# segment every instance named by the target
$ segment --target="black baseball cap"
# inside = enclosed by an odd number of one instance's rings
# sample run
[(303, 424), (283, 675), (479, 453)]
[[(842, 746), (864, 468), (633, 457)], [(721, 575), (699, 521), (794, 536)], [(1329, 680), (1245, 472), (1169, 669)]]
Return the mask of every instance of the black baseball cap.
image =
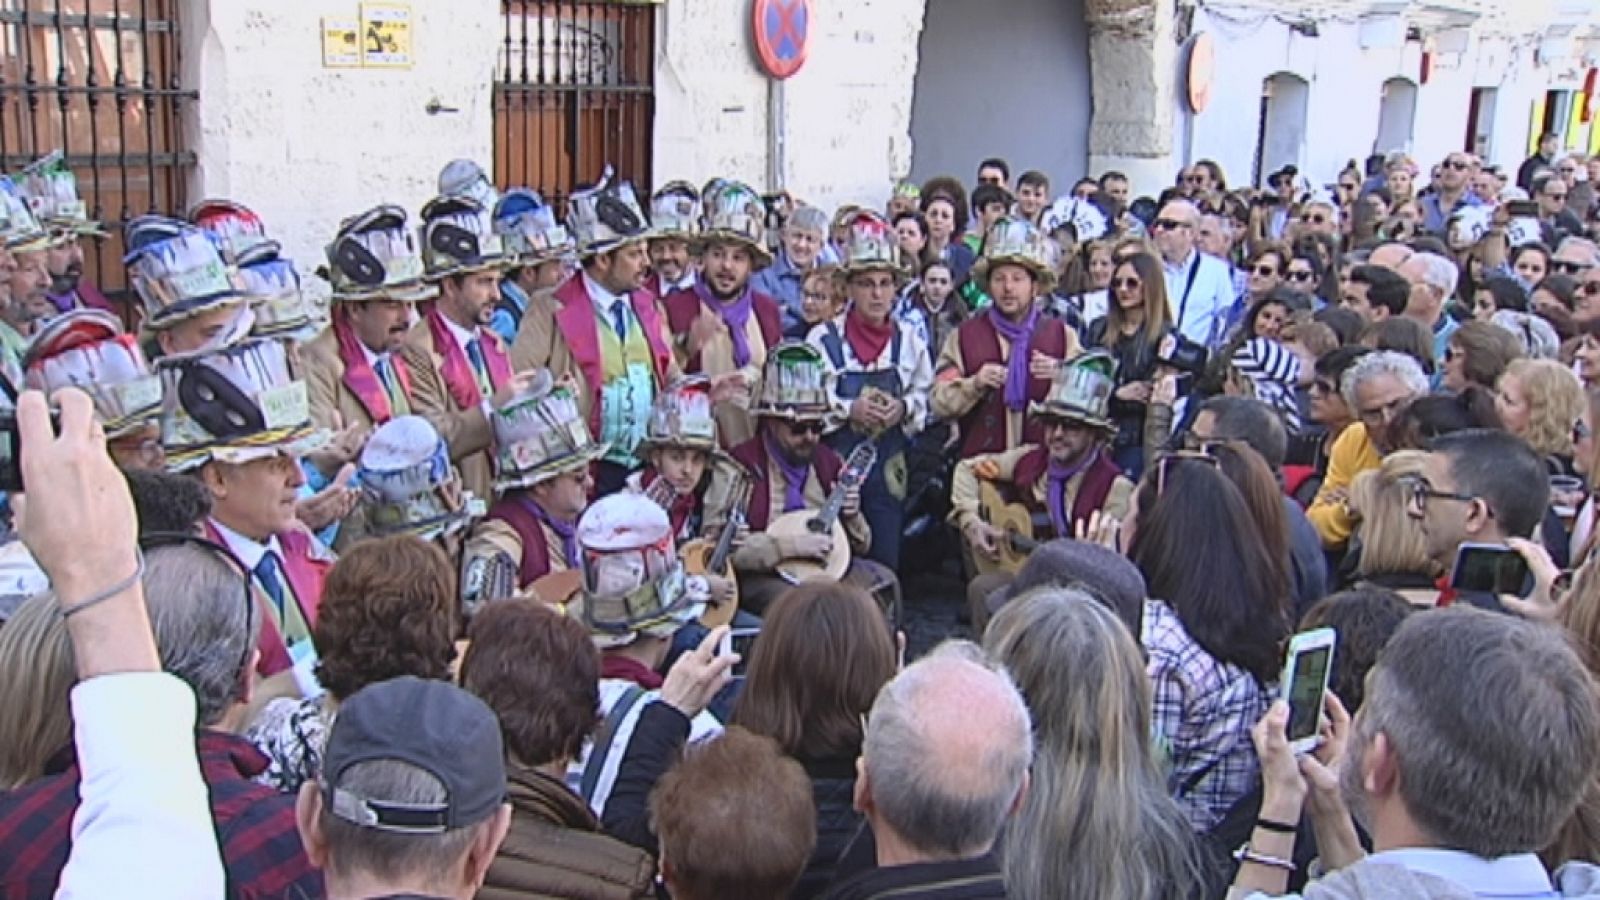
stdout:
[[(501, 731), (495, 714), (478, 698), (447, 682), (406, 676), (366, 686), (341, 703), (325, 749), (321, 782), (324, 804), (331, 814), (350, 823), (383, 831), (407, 834), (437, 834), (475, 825), (494, 814), (506, 797), (506, 779)], [(424, 805), (354, 792), (340, 782), (353, 765), (378, 761), (397, 761), (415, 766), (438, 778), (447, 791), (443, 804)]]

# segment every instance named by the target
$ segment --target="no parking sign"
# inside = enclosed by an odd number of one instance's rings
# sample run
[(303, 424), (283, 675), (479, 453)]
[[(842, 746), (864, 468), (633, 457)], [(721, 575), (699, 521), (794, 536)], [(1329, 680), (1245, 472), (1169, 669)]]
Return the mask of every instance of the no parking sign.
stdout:
[(775, 79), (784, 80), (797, 73), (806, 61), (809, 46), (812, 0), (754, 0), (753, 9), (755, 42), (759, 61), (766, 72)]

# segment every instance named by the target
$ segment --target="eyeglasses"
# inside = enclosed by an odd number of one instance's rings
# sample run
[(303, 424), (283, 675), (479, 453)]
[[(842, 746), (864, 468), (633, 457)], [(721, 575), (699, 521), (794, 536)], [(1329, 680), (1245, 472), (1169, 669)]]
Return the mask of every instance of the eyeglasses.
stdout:
[(1161, 231), (1166, 231), (1189, 227), (1189, 223), (1183, 221), (1166, 218), (1158, 218), (1152, 224), (1152, 228)]
[(796, 436), (812, 435), (821, 436), (825, 430), (825, 422), (815, 420), (808, 421), (788, 421), (787, 428)]
[(1084, 429), (1083, 423), (1063, 418), (1051, 417), (1041, 417), (1040, 421), (1041, 429), (1046, 433), (1059, 430), (1066, 431)]
[(1445, 166), (1458, 171), (1470, 169), (1470, 163), (1465, 160), (1457, 159), (1445, 161)]
[(1287, 273), (1288, 280), (1295, 282), (1310, 282), (1314, 280), (1315, 276), (1313, 272), (1302, 270), (1289, 270)]
[(1576, 169), (1572, 167), (1563, 167), (1558, 170), (1559, 175), (1571, 175), (1576, 173)]
[(1566, 192), (1556, 193), (1548, 193), (1548, 192), (1542, 195), (1554, 201), (1563, 202), (1568, 198)]
[(1197, 451), (1188, 449), (1171, 452), (1159, 460), (1156, 471), (1157, 498), (1163, 496), (1171, 467), (1177, 463), (1187, 461), (1205, 464), (1215, 471), (1220, 471), (1221, 461), (1209, 451), (1215, 442), (1203, 441)]
[(1549, 264), (1551, 271), (1558, 274), (1568, 274), (1568, 275), (1580, 273), (1592, 268), (1593, 265), (1576, 262), (1552, 259)]
[(1122, 279), (1113, 279), (1112, 285), (1115, 289), (1122, 290), (1137, 290), (1141, 288), (1142, 284), (1141, 280), (1133, 278), (1126, 278)]
[(1337, 389), (1333, 383), (1326, 379), (1316, 379), (1311, 386), (1313, 391), (1324, 394), (1333, 394), (1337, 392)]
[(1482, 500), (1478, 496), (1454, 492), (1440, 491), (1433, 488), (1427, 481), (1420, 477), (1413, 476), (1401, 480), (1402, 485), (1408, 494), (1408, 502), (1417, 512), (1425, 512), (1429, 499), (1451, 500), (1469, 504)]
[(212, 554), (236, 571), (241, 581), (246, 639), (241, 659), (235, 673), (242, 689), (256, 642), (248, 639), (254, 630), (255, 603), (253, 585), (253, 573), (224, 545), (197, 535), (179, 532), (150, 532), (139, 536), (140, 551), (146, 553), (161, 548), (185, 546), (193, 546)]
[(1408, 405), (1411, 399), (1410, 397), (1401, 397), (1375, 408), (1358, 410), (1358, 417), (1365, 423), (1380, 425), (1395, 416)]
[(1253, 270), (1254, 274), (1261, 277), (1277, 277), (1279, 273), (1276, 267), (1268, 265), (1258, 265)]

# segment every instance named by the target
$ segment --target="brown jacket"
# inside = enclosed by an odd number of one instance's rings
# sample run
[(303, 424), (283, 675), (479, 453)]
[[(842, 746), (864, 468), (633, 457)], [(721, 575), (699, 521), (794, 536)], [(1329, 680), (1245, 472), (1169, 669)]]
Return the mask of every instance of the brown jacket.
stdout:
[(509, 831), (477, 896), (479, 900), (528, 900), (532, 898), (574, 898), (578, 900), (626, 900), (654, 897), (655, 862), (647, 852), (600, 833), (598, 822), (583, 800), (557, 779), (513, 762), (507, 766), (508, 798), (514, 810)]
[[(402, 351), (411, 379), (413, 412), (424, 416), (432, 423), (446, 443), (460, 471), (464, 487), (489, 503), (494, 497), (494, 465), (492, 457), (492, 433), (489, 421), (481, 408), (462, 409), (457, 406), (446, 385), (442, 372), (444, 360), (436, 351), (428, 322), (425, 316), (412, 327)], [(501, 340), (491, 331), (484, 329), (483, 340)]]

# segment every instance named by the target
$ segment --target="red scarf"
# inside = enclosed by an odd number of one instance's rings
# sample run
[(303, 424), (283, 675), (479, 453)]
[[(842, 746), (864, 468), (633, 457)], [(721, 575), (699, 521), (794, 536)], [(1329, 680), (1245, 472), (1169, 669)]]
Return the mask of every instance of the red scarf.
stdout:
[[(342, 307), (335, 307), (333, 325), (340, 358), (344, 366), (343, 382), (363, 405), (376, 424), (383, 425), (394, 417), (388, 394), (359, 344), (346, 312)], [(401, 390), (409, 400), (412, 395), (408, 371), (399, 354), (392, 354), (390, 360)]]
[[(463, 410), (478, 408), (484, 399), (470, 361), (443, 320), (443, 314), (435, 308), (426, 315), (435, 350), (442, 358), (441, 375), (458, 409)], [(489, 379), (495, 390), (501, 387), (511, 378), (510, 364), (496, 336), (484, 329), (479, 329), (478, 337), (489, 373)]]
[(844, 332), (855, 356), (863, 365), (871, 365), (877, 361), (893, 336), (895, 324), (891, 317), (881, 324), (875, 324), (868, 321), (853, 307), (846, 316)]

